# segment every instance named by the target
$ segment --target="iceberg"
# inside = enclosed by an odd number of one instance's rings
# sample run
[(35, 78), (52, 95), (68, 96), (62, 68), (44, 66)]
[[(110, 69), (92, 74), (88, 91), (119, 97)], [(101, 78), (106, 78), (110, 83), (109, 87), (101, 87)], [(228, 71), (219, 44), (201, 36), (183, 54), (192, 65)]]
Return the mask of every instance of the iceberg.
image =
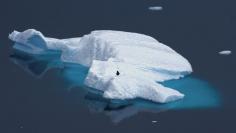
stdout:
[(151, 37), (143, 34), (120, 31), (105, 30), (93, 31), (89, 34), (80, 37), (65, 39), (59, 39), (46, 37), (39, 31), (33, 29), (29, 29), (23, 32), (13, 31), (8, 38), (15, 42), (13, 48), (28, 54), (50, 56), (50, 53), (60, 52), (60, 61), (67, 63), (76, 63), (89, 69), (84, 81), (84, 85), (102, 92), (104, 98), (124, 100), (140, 98), (159, 103), (165, 103), (184, 98), (184, 94), (174, 89), (162, 85), (161, 83), (168, 80), (179, 79), (192, 72), (191, 64), (185, 58), (169, 47), (163, 44)]

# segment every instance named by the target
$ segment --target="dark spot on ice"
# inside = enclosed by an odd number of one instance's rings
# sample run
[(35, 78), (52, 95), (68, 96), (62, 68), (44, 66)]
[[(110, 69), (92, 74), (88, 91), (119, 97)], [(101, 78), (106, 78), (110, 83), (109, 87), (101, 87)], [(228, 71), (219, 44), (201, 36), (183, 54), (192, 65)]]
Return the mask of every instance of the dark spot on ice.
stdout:
[(116, 73), (117, 76), (121, 74), (120, 73), (118, 70)]

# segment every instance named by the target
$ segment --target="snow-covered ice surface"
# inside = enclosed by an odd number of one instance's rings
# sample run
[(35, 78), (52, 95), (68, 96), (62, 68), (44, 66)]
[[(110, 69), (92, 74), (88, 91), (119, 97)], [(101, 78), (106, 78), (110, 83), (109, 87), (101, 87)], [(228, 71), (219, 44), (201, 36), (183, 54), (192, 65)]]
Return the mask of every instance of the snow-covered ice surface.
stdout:
[[(89, 87), (93, 88), (102, 92), (104, 97), (110, 99), (120, 99), (124, 100), (129, 99), (140, 98), (160, 103), (164, 103), (177, 100), (183, 98), (184, 94), (176, 90), (164, 86), (159, 83), (167, 80), (178, 79), (192, 72), (192, 68), (190, 64), (186, 59), (169, 47), (161, 43), (149, 36), (141, 34), (119, 31), (110, 31), (108, 30), (94, 31), (89, 34), (82, 37), (67, 39), (58, 39), (46, 37), (40, 32), (33, 29), (30, 29), (23, 32), (14, 31), (9, 36), (10, 39), (15, 42), (14, 48), (16, 49), (30, 54), (47, 55), (52, 52), (61, 52), (61, 61), (66, 62), (79, 64), (90, 69), (85, 79), (84, 84)], [(118, 70), (121, 75), (115, 75)]]
[(230, 55), (232, 52), (229, 50), (222, 50), (224, 51), (220, 51), (219, 54), (222, 55)]

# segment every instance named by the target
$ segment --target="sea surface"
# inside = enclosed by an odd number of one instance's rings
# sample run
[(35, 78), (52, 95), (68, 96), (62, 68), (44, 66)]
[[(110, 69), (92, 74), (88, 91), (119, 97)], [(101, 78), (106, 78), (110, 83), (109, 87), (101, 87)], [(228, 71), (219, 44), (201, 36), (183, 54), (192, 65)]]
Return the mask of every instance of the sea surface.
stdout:
[[(186, 133), (235, 133), (236, 109), (236, 87), (235, 83), (236, 65), (236, 9), (234, 0), (181, 0), (175, 1), (163, 0), (61, 0), (0, 0), (0, 133), (92, 133), (96, 132), (107, 133), (140, 133), (144, 132), (149, 133)], [(166, 86), (172, 87), (186, 94), (185, 99), (168, 104), (158, 104), (140, 99), (125, 101), (102, 99), (100, 92), (84, 87), (82, 83), (88, 69), (75, 64), (65, 64), (60, 62), (58, 53), (47, 56), (31, 56), (12, 49), (13, 42), (8, 39), (8, 34), (14, 30), (23, 31), (32, 27), (42, 32), (45, 36), (59, 38), (79, 37), (93, 30), (117, 30), (141, 33), (149, 35), (169, 46), (188, 59), (192, 66), (194, 72), (190, 75), (179, 80), (173, 80), (162, 83)], [(221, 50), (232, 50), (232, 55), (218, 55)], [(153, 6), (162, 6), (162, 10), (155, 11), (147, 9)]]

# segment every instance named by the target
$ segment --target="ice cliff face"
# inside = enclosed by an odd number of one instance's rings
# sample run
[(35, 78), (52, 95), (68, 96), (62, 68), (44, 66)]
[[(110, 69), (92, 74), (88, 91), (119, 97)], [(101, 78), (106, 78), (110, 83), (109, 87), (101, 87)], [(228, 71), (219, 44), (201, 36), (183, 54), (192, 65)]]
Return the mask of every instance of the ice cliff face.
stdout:
[[(102, 91), (105, 98), (114, 99), (127, 99), (140, 98), (162, 103), (168, 102), (180, 99), (185, 95), (173, 89), (165, 87), (157, 82), (180, 78), (192, 72), (191, 64), (186, 59), (169, 47), (146, 35), (135, 33), (116, 31), (110, 31), (106, 30), (102, 31), (94, 31), (89, 34), (82, 37), (66, 39), (57, 39), (45, 37), (41, 32), (31, 29), (21, 32), (13, 31), (9, 36), (10, 39), (15, 42), (14, 48), (21, 51), (31, 54), (47, 54), (52, 51), (61, 51), (61, 61), (66, 62), (76, 63), (90, 68), (87, 76), (84, 82), (86, 86)], [(121, 74), (117, 75), (117, 70)]]

